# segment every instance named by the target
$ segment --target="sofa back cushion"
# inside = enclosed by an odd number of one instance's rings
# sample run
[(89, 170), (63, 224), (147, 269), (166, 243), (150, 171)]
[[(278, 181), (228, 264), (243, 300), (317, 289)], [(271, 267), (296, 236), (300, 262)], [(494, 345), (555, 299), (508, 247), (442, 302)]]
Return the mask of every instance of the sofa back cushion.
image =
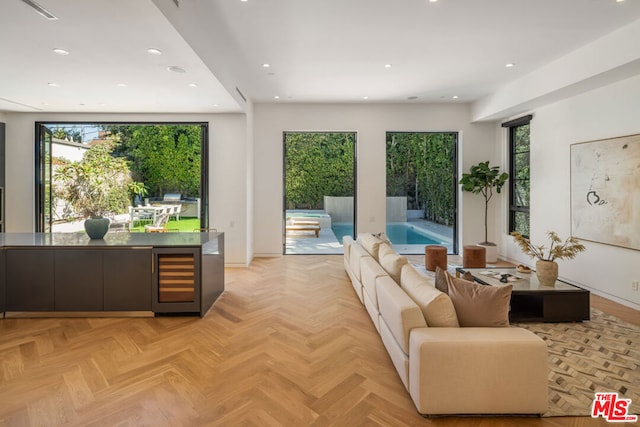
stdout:
[[(381, 276), (376, 279), (376, 286), (381, 320), (391, 332), (397, 345), (405, 355), (409, 354), (410, 331), (415, 328), (426, 327), (427, 325), (420, 309), (406, 293), (388, 276)], [(389, 349), (390, 354), (393, 352)], [(385, 342), (385, 345), (390, 344)]]
[(459, 325), (455, 309), (453, 304), (449, 296), (435, 288), (430, 279), (417, 272), (413, 266), (407, 264), (402, 268), (400, 285), (406, 294), (419, 306), (429, 327), (458, 327)]
[(380, 244), (383, 243), (383, 240), (376, 236), (370, 233), (364, 233), (359, 236), (360, 242), (363, 248), (377, 261), (379, 260), (379, 255), (378, 253)]
[(370, 255), (363, 249), (361, 245), (355, 243), (351, 245), (350, 252), (350, 257), (349, 255), (351, 269), (353, 274), (357, 281), (361, 283), (361, 269), (360, 264), (363, 257), (370, 257)]
[(488, 286), (476, 284), (465, 280), (453, 277), (449, 284), (449, 296), (455, 308), (460, 326), (467, 327), (509, 327), (509, 321), (508, 317), (510, 300), (512, 291), (512, 285), (498, 286)]
[(346, 236), (343, 236), (343, 242), (344, 258), (347, 264), (351, 265), (350, 264), (350, 254), (351, 246), (354, 242), (354, 238), (348, 235), (344, 235)]
[(400, 284), (400, 278), (402, 269), (408, 262), (407, 258), (396, 253), (388, 243), (380, 243), (378, 251), (379, 262), (382, 267), (397, 284)]

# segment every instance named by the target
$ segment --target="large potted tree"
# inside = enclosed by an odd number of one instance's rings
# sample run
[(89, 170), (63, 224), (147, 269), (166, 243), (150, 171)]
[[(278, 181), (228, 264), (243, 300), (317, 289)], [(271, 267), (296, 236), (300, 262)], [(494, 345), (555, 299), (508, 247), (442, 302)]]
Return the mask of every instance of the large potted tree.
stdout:
[(478, 244), (486, 248), (486, 261), (492, 263), (497, 261), (497, 244), (488, 241), (488, 208), (489, 202), (495, 193), (500, 193), (503, 186), (506, 182), (509, 175), (505, 172), (500, 172), (499, 166), (489, 166), (489, 160), (470, 167), (469, 173), (463, 173), (462, 177), (459, 182), (463, 191), (479, 194), (483, 196), (485, 201), (484, 216), (484, 241)]

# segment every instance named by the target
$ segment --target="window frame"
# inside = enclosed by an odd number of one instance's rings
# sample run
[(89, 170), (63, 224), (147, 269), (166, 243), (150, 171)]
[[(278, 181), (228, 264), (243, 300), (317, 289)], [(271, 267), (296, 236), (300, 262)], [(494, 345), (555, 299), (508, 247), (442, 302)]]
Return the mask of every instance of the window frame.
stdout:
[[(516, 178), (517, 174), (516, 165), (516, 154), (531, 153), (531, 141), (530, 134), (528, 143), (529, 147), (529, 151), (520, 151), (516, 152), (516, 139), (517, 129), (524, 126), (529, 126), (533, 116), (528, 115), (503, 123), (501, 126), (508, 129), (509, 161), (509, 174), (510, 172), (509, 188), (508, 233), (516, 231), (516, 217), (517, 213), (526, 213), (529, 217), (529, 228), (530, 226), (530, 211), (531, 201), (529, 196), (529, 206), (521, 206), (516, 204), (516, 192), (517, 184), (524, 180)], [(530, 185), (531, 179), (529, 171), (529, 176), (527, 180), (529, 183), (528, 191), (530, 196)], [(528, 164), (530, 172), (530, 157)], [(525, 237), (529, 237), (527, 234)]]
[(142, 125), (192, 125), (201, 127), (201, 149), (200, 194), (201, 204), (200, 208), (201, 228), (205, 229), (209, 228), (209, 122), (195, 121), (119, 121), (97, 120), (92, 121), (78, 120), (63, 120), (59, 121), (51, 120), (34, 121), (35, 131), (35, 164), (34, 169), (35, 173), (34, 204), (34, 227), (36, 232), (52, 232), (45, 223), (45, 218), (43, 170), (45, 163), (43, 156), (42, 133), (52, 124), (102, 125), (129, 125), (133, 126)]

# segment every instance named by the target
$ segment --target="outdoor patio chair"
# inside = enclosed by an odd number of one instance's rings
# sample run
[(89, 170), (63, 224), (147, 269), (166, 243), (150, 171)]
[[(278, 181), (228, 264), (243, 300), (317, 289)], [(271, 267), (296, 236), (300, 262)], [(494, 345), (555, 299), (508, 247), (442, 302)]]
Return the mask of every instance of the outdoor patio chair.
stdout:
[(167, 231), (166, 227), (170, 216), (169, 212), (164, 212), (157, 215), (155, 223), (152, 225), (145, 225), (145, 232), (163, 232)]

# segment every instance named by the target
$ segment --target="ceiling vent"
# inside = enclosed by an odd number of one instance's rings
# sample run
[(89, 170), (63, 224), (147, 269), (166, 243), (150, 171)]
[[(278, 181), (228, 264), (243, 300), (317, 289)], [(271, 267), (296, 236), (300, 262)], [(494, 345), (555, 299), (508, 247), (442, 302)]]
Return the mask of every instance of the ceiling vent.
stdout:
[(240, 90), (237, 86), (235, 88), (237, 92), (241, 97), (246, 104), (247, 100), (243, 93)]
[(22, 0), (22, 2), (26, 4), (34, 10), (39, 14), (45, 18), (49, 20), (58, 20), (58, 18), (49, 11), (34, 1), (32, 0)]

